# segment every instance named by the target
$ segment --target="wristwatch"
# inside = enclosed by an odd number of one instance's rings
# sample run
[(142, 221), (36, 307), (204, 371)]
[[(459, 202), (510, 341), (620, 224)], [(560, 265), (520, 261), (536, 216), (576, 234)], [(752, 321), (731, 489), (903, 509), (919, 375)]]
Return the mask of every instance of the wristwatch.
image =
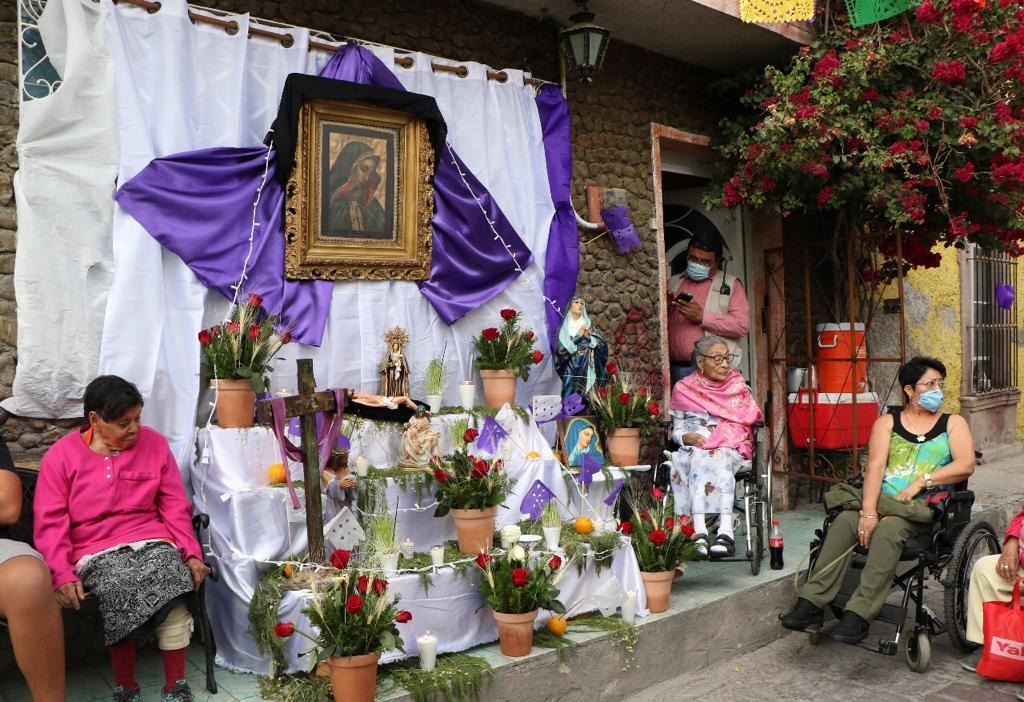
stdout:
[(926, 473), (922, 475), (922, 477), (925, 485), (925, 489), (930, 489), (933, 487), (932, 478), (930, 473)]

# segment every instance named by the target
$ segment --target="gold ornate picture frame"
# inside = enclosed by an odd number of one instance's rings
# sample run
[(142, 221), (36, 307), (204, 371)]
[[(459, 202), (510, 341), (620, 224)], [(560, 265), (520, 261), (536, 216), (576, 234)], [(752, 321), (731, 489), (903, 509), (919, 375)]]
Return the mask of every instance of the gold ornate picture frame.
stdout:
[(425, 121), (413, 114), (356, 102), (311, 99), (300, 109), (295, 164), (286, 189), (285, 218), (285, 274), (288, 279), (321, 279), (422, 280), (428, 277), (431, 260), (431, 220), (433, 212), (433, 153)]

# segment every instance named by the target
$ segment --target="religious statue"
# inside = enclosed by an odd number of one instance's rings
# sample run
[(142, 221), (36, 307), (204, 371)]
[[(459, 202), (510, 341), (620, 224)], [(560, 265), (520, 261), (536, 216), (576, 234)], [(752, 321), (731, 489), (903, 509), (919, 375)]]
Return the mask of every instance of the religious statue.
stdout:
[(388, 353), (380, 363), (379, 370), (381, 377), (380, 394), (387, 397), (409, 396), (409, 366), (404, 354), (404, 348), (409, 340), (408, 332), (399, 327), (394, 327), (385, 332), (385, 339), (389, 348)]
[(346, 394), (346, 403), (345, 412), (370, 420), (377, 421), (404, 423), (418, 411), (427, 408), (425, 404), (416, 401), (405, 395), (393, 396), (386, 396), (349, 389)]
[(407, 422), (405, 431), (402, 438), (402, 457), (399, 462), (399, 466), (405, 470), (429, 470), (431, 458), (437, 453), (440, 436), (440, 433), (430, 426), (428, 413), (419, 412)]
[(562, 398), (577, 392), (586, 402), (588, 394), (595, 386), (603, 386), (607, 379), (608, 344), (600, 333), (592, 327), (591, 320), (587, 313), (585, 299), (580, 296), (574, 296), (569, 303), (569, 308), (558, 333), (558, 346), (555, 359), (555, 367), (562, 379)]

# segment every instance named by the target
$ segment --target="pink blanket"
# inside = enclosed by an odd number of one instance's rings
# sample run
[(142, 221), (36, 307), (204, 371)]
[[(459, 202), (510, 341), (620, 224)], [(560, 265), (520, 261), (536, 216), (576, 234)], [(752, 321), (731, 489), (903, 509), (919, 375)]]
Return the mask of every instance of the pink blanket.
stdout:
[(752, 433), (750, 427), (764, 418), (762, 413), (740, 373), (733, 368), (722, 382), (710, 381), (698, 371), (677, 382), (674, 386), (670, 405), (672, 410), (706, 412), (719, 421), (704, 444), (704, 449), (723, 448), (733, 448), (747, 460), (753, 456)]

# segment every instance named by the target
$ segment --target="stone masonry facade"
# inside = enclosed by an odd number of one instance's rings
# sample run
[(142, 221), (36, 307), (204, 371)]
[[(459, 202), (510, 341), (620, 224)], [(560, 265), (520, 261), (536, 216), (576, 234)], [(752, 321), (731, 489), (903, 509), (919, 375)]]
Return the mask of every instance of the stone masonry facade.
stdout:
[[(594, 239), (595, 234), (581, 231), (581, 256), (578, 291), (588, 299), (588, 311), (611, 345), (611, 354), (623, 364), (658, 377), (661, 365), (658, 317), (658, 241), (648, 223), (656, 216), (650, 124), (658, 123), (689, 132), (710, 134), (718, 116), (708, 87), (718, 75), (617, 41), (613, 35), (604, 66), (589, 85), (569, 79), (566, 96), (572, 113), (574, 157), (573, 202), (586, 217), (586, 187), (591, 185), (625, 189), (632, 220), (641, 236), (642, 247), (622, 255), (607, 235)], [(552, 20), (542, 20), (470, 0), (385, 0), (375, 3), (359, 3), (348, 0), (307, 0), (291, 2), (268, 0), (221, 0), (215, 7), (228, 12), (248, 12), (253, 16), (427, 53), (455, 61), (477, 61), (497, 68), (522, 68), (545, 80), (559, 81), (558, 28)], [(17, 166), (17, 27), (14, 4), (3, 3), (0, 12), (3, 39), (0, 43), (0, 397), (10, 396), (16, 361), (16, 314), (13, 279), (16, 219), (11, 182)], [(38, 454), (75, 423), (9, 417), (0, 410), (0, 436), (19, 454)], [(615, 334), (630, 313), (635, 321), (625, 327), (621, 343), (615, 342)]]

